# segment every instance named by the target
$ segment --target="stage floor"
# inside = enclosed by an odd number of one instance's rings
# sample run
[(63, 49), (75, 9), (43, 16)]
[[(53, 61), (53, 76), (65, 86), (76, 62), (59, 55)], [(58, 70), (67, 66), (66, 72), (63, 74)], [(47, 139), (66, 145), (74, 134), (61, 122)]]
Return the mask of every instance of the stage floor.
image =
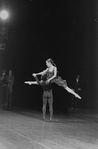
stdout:
[(54, 118), (53, 122), (49, 122), (49, 116), (48, 113), (46, 119), (45, 123), (42, 119), (42, 113), (37, 111), (20, 110), (16, 109), (12, 108), (14, 109), (1, 109), (0, 112), (0, 149), (98, 149), (98, 114), (93, 113), (85, 114), (87, 113), (72, 112), (68, 115), (63, 113), (62, 114), (54, 113)]

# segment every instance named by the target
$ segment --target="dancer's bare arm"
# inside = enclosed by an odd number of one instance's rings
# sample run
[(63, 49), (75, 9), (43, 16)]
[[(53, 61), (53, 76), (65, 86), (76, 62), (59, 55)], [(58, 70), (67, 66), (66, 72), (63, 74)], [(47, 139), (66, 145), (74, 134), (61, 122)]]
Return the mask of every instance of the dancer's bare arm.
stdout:
[(48, 67), (47, 69), (42, 71), (43, 72), (36, 73), (31, 74), (35, 77), (37, 75), (43, 75), (48, 71)]

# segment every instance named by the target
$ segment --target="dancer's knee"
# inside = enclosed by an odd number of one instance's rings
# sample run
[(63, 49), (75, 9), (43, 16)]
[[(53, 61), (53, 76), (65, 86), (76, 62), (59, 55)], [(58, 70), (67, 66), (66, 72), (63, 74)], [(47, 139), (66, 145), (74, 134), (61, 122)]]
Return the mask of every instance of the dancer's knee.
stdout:
[(50, 106), (49, 111), (52, 112), (53, 112), (53, 108), (54, 107)]

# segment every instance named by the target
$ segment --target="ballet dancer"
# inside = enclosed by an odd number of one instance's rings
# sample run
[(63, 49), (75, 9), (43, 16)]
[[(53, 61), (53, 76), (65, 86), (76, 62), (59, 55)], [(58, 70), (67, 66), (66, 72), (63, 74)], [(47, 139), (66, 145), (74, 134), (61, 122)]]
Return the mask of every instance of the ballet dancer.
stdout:
[[(34, 77), (38, 75), (44, 76), (42, 75), (47, 74), (47, 78), (46, 83), (47, 84), (51, 82), (52, 83), (56, 83), (57, 85), (62, 87), (70, 93), (72, 94), (77, 98), (81, 99), (81, 97), (72, 89), (68, 87), (67, 82), (68, 81), (64, 80), (59, 76), (58, 75), (57, 67), (56, 66), (51, 58), (50, 57), (47, 61), (46, 59), (46, 63), (47, 67), (46, 70), (43, 71), (38, 73), (34, 73), (32, 74)], [(30, 84), (28, 85), (34, 84), (38, 85), (38, 82), (36, 81), (27, 81), (24, 83)]]
[[(30, 85), (33, 84), (40, 85), (42, 86), (44, 90), (43, 95), (43, 109), (42, 107), (43, 113), (43, 119), (45, 120), (46, 107), (47, 103), (47, 99), (49, 96), (49, 100), (48, 100), (50, 111), (49, 109), (50, 113), (50, 120), (52, 120), (53, 114), (53, 99), (52, 88), (50, 87), (49, 86), (51, 86), (52, 83), (55, 83), (60, 86), (67, 90), (68, 92), (72, 94), (76, 97), (80, 99), (82, 98), (78, 95), (78, 94), (73, 91), (75, 90), (70, 89), (67, 85), (67, 81), (62, 79), (59, 75), (58, 77), (58, 73), (57, 68), (52, 59), (50, 58), (46, 60), (46, 62), (47, 68), (43, 71), (38, 73), (34, 73), (32, 74), (33, 76), (36, 80), (37, 81), (26, 81), (24, 82)], [(37, 75), (41, 75), (41, 81), (39, 81)], [(45, 75), (45, 79), (43, 79), (44, 77)], [(48, 88), (49, 87), (49, 89), (45, 89), (46, 88)], [(47, 92), (45, 91), (47, 90)], [(52, 92), (49, 92), (50, 91)]]

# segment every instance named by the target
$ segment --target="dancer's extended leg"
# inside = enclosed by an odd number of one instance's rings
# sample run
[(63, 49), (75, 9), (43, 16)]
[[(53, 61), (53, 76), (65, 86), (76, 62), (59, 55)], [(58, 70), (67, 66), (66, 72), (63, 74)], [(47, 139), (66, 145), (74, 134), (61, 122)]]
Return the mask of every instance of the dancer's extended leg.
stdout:
[(31, 85), (33, 84), (38, 85), (37, 81), (26, 81), (23, 83)]
[(68, 87), (65, 86), (64, 88), (70, 93), (74, 95), (76, 97), (80, 99), (81, 99), (81, 97), (71, 89), (67, 86)]
[(70, 93), (74, 95), (76, 97), (80, 99), (82, 98), (70, 88), (67, 86), (67, 81), (62, 79), (63, 78), (59, 77), (55, 79), (51, 82), (54, 83), (55, 83), (60, 86), (64, 87), (64, 89), (65, 89)]

